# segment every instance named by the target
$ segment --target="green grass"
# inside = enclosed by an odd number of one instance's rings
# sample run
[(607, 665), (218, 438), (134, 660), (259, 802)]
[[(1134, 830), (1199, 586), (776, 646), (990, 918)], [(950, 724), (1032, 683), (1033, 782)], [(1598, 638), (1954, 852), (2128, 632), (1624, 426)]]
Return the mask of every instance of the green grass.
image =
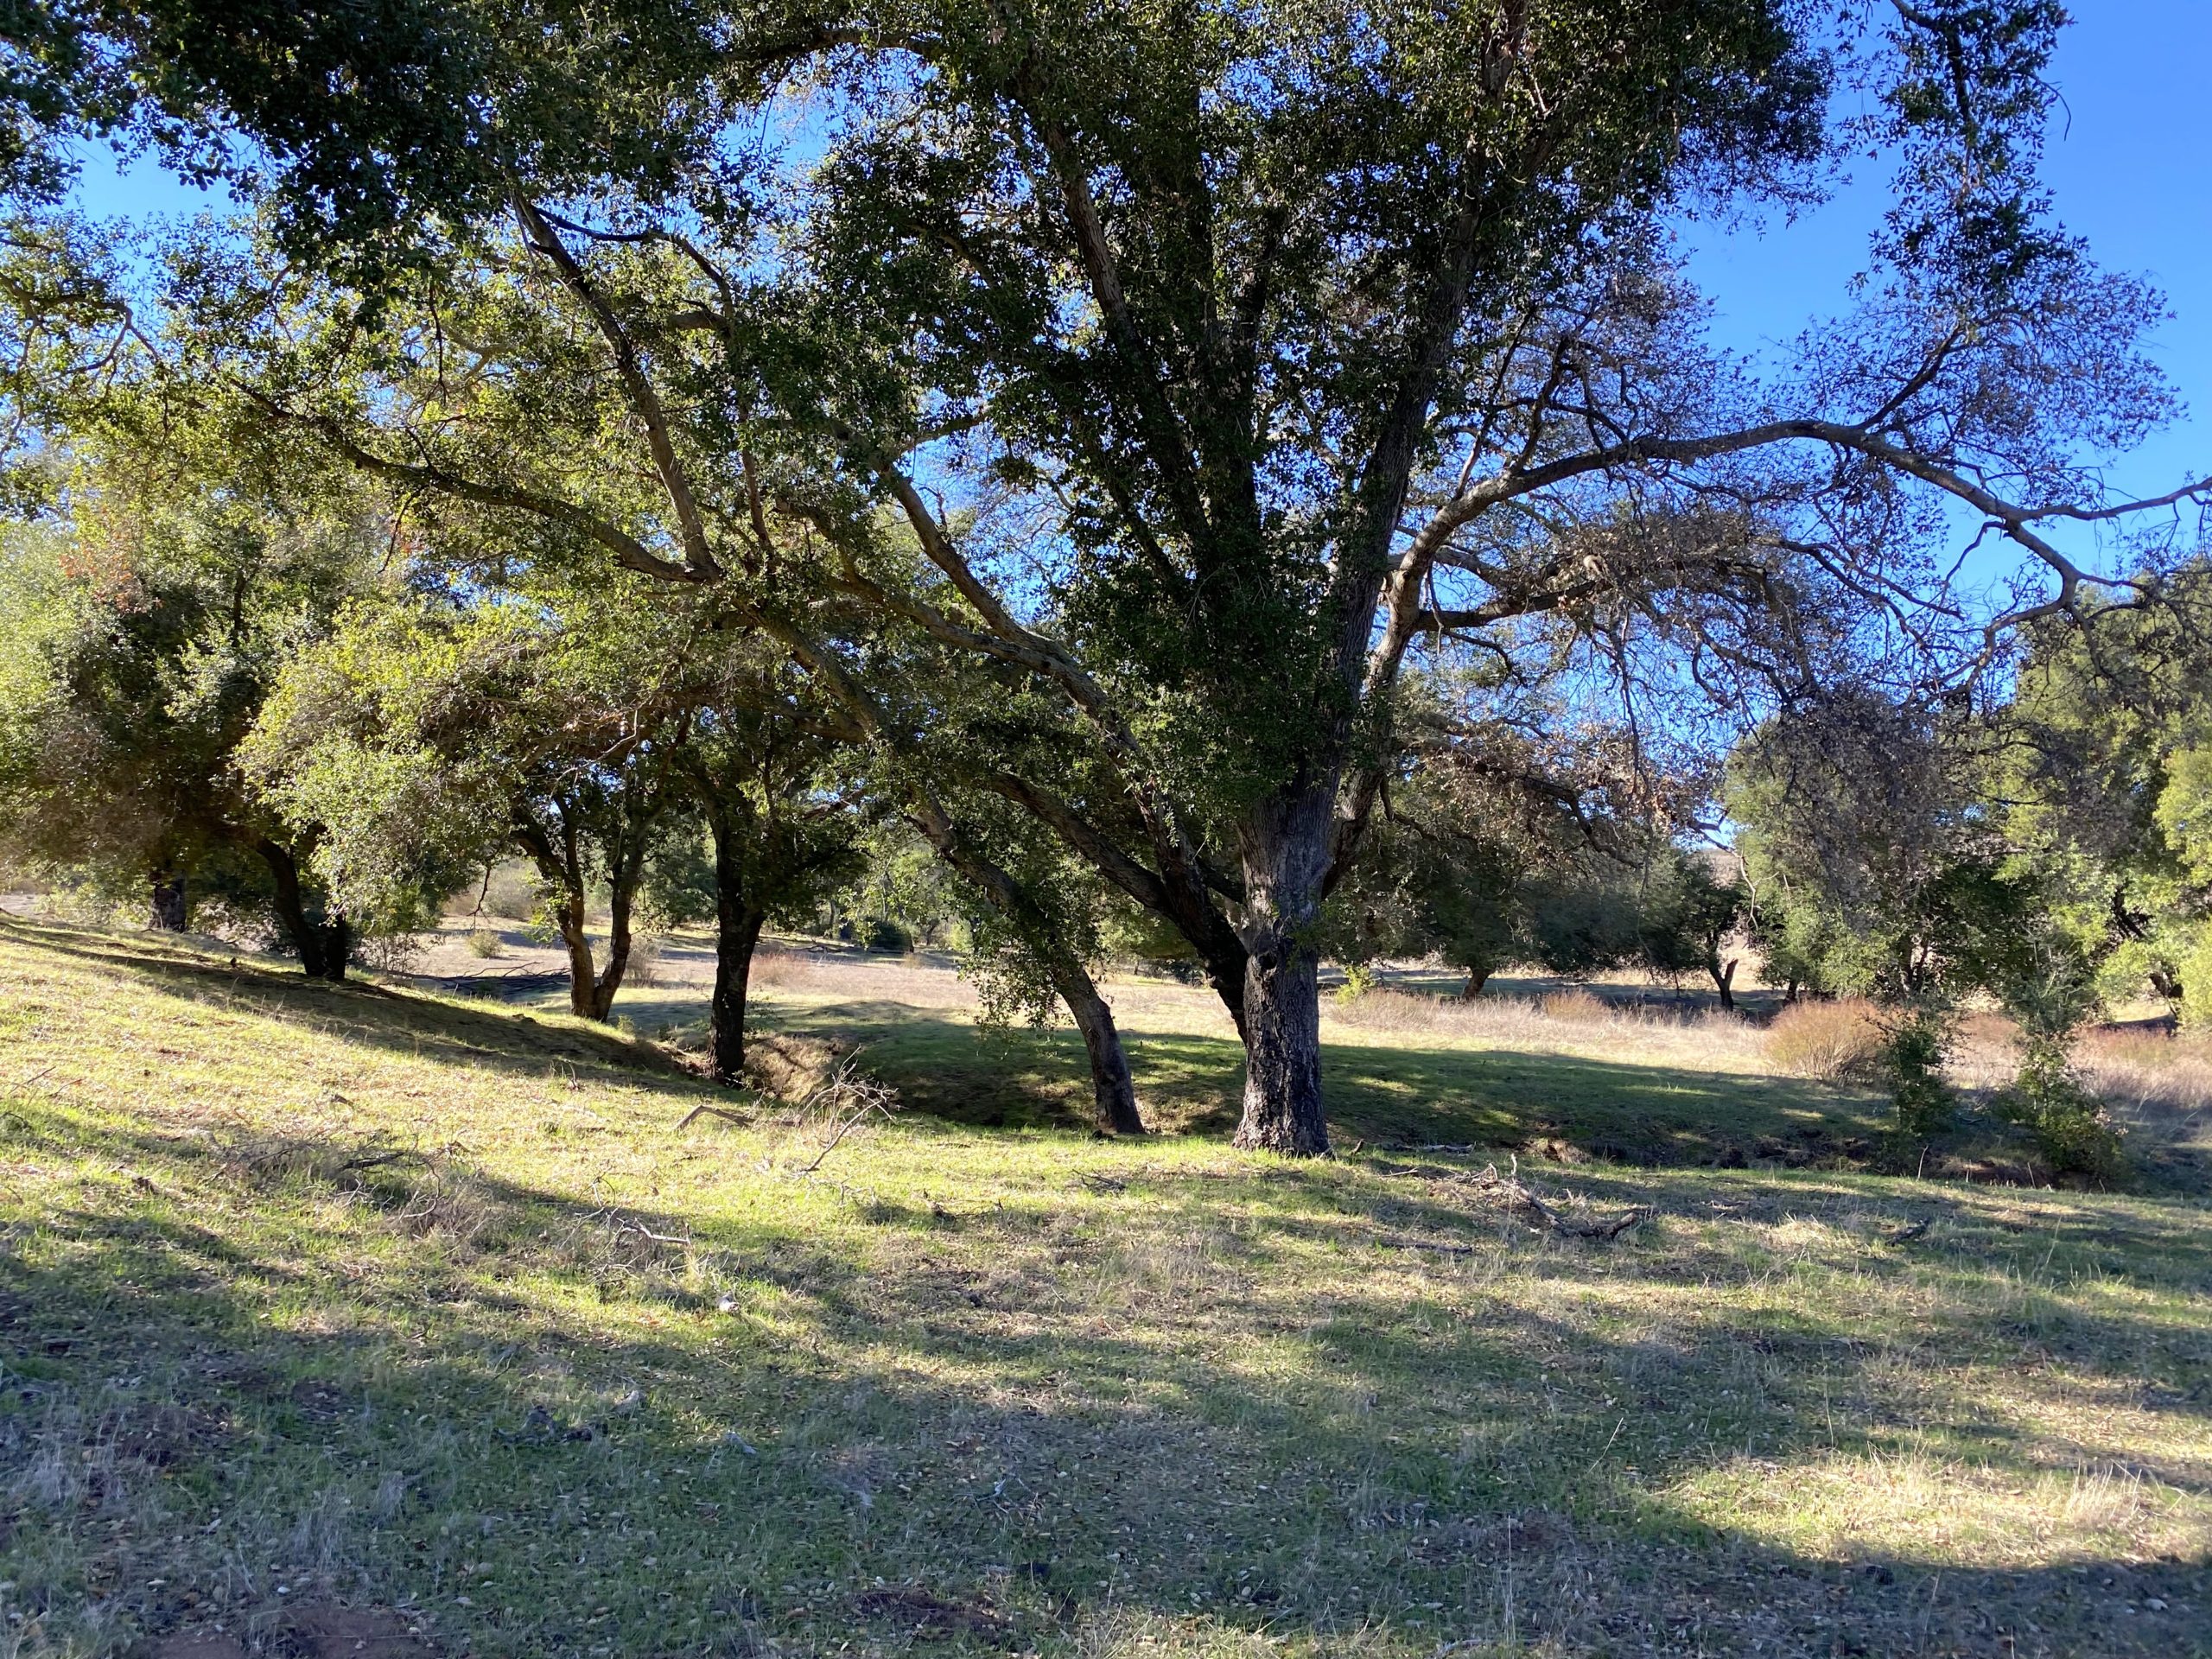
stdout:
[[(911, 1109), (850, 1136), (810, 1176), (821, 1124), (677, 1120), (710, 1094), (646, 1047), (548, 1016), (360, 988), (331, 988), (134, 938), (4, 924), (0, 938), (0, 1655), (122, 1654), (163, 1632), (212, 1624), (271, 1635), (285, 1605), (333, 1600), (396, 1606), (448, 1656), (1031, 1652), (1052, 1655), (1468, 1654), (2212, 1653), (2212, 1234), (2201, 1197), (2074, 1193), (1891, 1179), (1850, 1170), (1522, 1164), (1552, 1192), (1655, 1215), (1612, 1245), (1531, 1230), (1474, 1176), (1487, 1159), (1375, 1151), (1303, 1166), (1236, 1153), (1209, 1132), (1234, 1095), (1234, 1055), (1193, 1020), (1132, 1018), (1141, 1087), (1177, 1135), (1101, 1142), (1059, 1116), (1083, 1086), (1071, 1044), (1048, 1036), (984, 1046), (951, 1014), (772, 993), (772, 1024), (861, 1041)], [(1738, 1071), (1363, 1033), (1337, 1027), (1330, 1075), (1346, 1142), (1624, 1137), (1688, 1159), (1728, 1139), (1864, 1122), (1868, 1102)]]

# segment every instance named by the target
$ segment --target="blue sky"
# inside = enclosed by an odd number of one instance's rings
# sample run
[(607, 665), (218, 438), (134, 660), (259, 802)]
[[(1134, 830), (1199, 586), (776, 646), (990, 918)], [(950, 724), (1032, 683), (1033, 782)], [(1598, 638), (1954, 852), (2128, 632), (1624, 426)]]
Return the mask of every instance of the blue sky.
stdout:
[[(2051, 78), (2064, 100), (2050, 133), (2044, 171), (2061, 216), (2106, 268), (2147, 277), (2165, 294), (2173, 317), (2154, 334), (2150, 348), (2192, 411), (2110, 469), (2111, 482), (2132, 495), (2151, 495), (2212, 472), (2212, 153), (2206, 105), (2212, 101), (2212, 0), (2073, 0), (2076, 20), (2063, 38)], [(1880, 163), (1867, 163), (1821, 208), (1760, 232), (1685, 227), (1681, 241), (1693, 276), (1716, 304), (1716, 343), (1756, 355), (1789, 340), (1813, 318), (1846, 308), (1849, 279), (1865, 266), (1867, 232), (1882, 213), (1888, 180)], [(149, 161), (119, 171), (104, 152), (89, 156), (80, 198), (97, 216), (188, 215), (220, 202), (165, 175)], [(1999, 559), (1982, 562), (1985, 576), (2001, 575)], [(2069, 550), (2088, 551), (2077, 537)]]
[[(2071, 0), (2076, 22), (2063, 35), (2050, 78), (2064, 100), (2050, 134), (2044, 171), (2060, 216), (2106, 269), (2147, 277), (2165, 294), (2173, 318), (2152, 340), (2152, 354), (2196, 412), (2151, 441), (2110, 472), (2113, 483), (2136, 495), (2160, 493), (2188, 477), (2212, 475), (2212, 0)], [(1821, 209), (1759, 234), (1686, 233), (1691, 273), (1718, 307), (1718, 342), (1745, 353), (1789, 340), (1813, 317), (1845, 309), (1848, 280), (1864, 268), (1867, 233), (1885, 209), (1887, 180), (1879, 164), (1867, 164)]]

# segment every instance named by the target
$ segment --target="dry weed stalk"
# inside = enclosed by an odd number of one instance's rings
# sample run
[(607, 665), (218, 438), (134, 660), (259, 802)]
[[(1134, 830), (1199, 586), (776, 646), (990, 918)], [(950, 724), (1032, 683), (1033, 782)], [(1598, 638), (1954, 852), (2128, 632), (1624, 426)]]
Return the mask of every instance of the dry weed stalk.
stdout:
[(798, 1173), (803, 1176), (814, 1174), (848, 1134), (872, 1116), (889, 1122), (900, 1106), (896, 1092), (887, 1085), (857, 1071), (858, 1051), (841, 1059), (833, 1072), (802, 1100), (797, 1111), (803, 1119), (810, 1116), (830, 1125), (829, 1136), (811, 1160)]

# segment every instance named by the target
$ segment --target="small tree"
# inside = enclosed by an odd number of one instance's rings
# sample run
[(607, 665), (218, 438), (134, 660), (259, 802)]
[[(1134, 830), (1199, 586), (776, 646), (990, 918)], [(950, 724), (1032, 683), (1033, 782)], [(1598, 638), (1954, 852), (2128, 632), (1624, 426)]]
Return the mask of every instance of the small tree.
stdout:
[[(356, 609), (336, 637), (291, 662), (246, 748), (245, 760), (265, 798), (302, 832), (315, 834), (315, 868), (346, 908), (389, 912), (411, 893), (454, 890), (459, 875), (511, 848), (530, 860), (541, 882), (542, 914), (569, 956), (572, 1012), (605, 1022), (629, 964), (636, 906), (652, 853), (679, 792), (671, 762), (672, 712), (658, 705), (650, 641), (637, 641), (630, 680), (576, 618), (496, 606), (455, 612), (416, 603)], [(593, 889), (603, 883), (609, 899), (609, 938), (604, 965), (597, 963), (587, 927)]]
[(1638, 907), (1639, 955), (1652, 972), (1670, 977), (1689, 971), (1701, 971), (1712, 981), (1723, 1009), (1734, 1009), (1733, 985), (1739, 959), (1733, 948), (1747, 908), (1747, 893), (1731, 859), (1723, 855), (1696, 855), (1669, 846), (1662, 850), (1646, 877)]
[(842, 747), (811, 723), (803, 705), (804, 683), (779, 657), (740, 652), (734, 662), (716, 663), (687, 699), (692, 704), (680, 739), (671, 749), (671, 764), (687, 792), (690, 807), (705, 823), (712, 853), (711, 909), (716, 937), (715, 976), (710, 1002), (709, 1055), (716, 1081), (734, 1084), (742, 1080), (751, 965), (763, 929), (772, 922), (804, 921), (860, 868), (859, 819), (848, 780), (838, 774)]

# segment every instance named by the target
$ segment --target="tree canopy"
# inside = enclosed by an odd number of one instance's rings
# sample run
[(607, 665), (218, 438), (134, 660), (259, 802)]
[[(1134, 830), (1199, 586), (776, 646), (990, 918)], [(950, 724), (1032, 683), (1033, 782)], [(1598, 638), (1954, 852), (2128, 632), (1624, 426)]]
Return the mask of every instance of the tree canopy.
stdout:
[[(1414, 735), (1407, 674), (1486, 667), (1502, 694), (1544, 693), (1634, 737), (1786, 712), (1852, 681), (1897, 695), (1954, 688), (1997, 669), (2019, 627), (2161, 601), (2187, 535), (2137, 537), (2124, 574), (2085, 566), (2055, 526), (2126, 519), (2146, 505), (2112, 498), (2094, 467), (2173, 407), (2135, 343), (2158, 306), (2144, 285), (2103, 273), (2053, 219), (2036, 174), (2059, 8), (2045, 0), (1825, 7), (1775, 0), (1515, 0), (1455, 8), (1022, 4), (618, 7), (87, 8), (44, 18), (20, 106), (47, 123), (125, 121), (268, 205), (257, 238), (202, 235), (175, 254), (160, 324), (57, 300), (52, 241), (17, 243), (10, 302), (54, 343), (111, 341), (146, 374), (316, 443), (378, 482), (479, 585), (599, 582), (644, 613), (708, 591), (719, 618), (779, 651), (948, 860), (982, 856), (985, 800), (1027, 821), (991, 844), (1034, 868), (1038, 835), (1185, 938), (1246, 1040), (1243, 1144), (1303, 1154), (1325, 1149), (1315, 980), (1325, 902), (1353, 872)], [(1665, 251), (1672, 216), (1772, 213), (1815, 198), (1835, 162), (1871, 149), (1897, 165), (1856, 311), (1808, 333), (1783, 368), (1759, 377), (1707, 343), (1699, 296)], [(2011, 601), (1980, 608), (1950, 575), (1959, 512), (2025, 561)], [(944, 688), (982, 683), (1007, 717), (955, 717)]]

